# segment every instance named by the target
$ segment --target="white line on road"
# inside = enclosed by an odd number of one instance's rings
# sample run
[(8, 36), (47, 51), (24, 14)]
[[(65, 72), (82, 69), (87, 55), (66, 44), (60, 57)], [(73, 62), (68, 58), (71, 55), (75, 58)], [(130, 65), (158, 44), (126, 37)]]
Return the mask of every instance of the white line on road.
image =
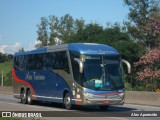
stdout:
[(128, 120), (128, 119), (115, 117), (108, 117), (106, 118), (111, 118), (119, 120)]

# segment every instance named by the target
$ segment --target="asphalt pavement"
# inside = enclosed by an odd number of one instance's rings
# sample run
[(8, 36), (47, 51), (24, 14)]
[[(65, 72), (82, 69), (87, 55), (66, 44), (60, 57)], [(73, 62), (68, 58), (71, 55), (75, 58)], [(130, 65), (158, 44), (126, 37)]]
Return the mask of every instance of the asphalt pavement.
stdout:
[[(97, 108), (99, 107), (92, 106), (94, 107), (86, 106), (87, 107), (78, 106), (74, 107), (74, 109), (70, 111), (66, 110), (62, 107), (62, 104), (57, 104), (49, 102), (40, 102), (33, 105), (22, 104), (19, 99), (16, 99), (12, 96), (14, 95), (0, 94), (0, 111), (3, 112), (16, 112), (20, 113), (31, 112), (35, 112), (40, 113), (42, 114), (42, 118), (39, 119), (42, 120), (52, 120), (54, 115), (54, 120), (56, 119), (59, 120), (72, 120), (76, 118), (76, 120), (85, 120), (83, 119), (90, 120), (154, 120), (159, 120), (160, 118), (160, 117), (154, 117), (154, 116), (147, 117), (144, 115), (154, 115), (158, 114), (158, 116), (160, 116), (160, 107), (152, 106), (135, 105), (129, 104), (124, 104), (123, 106), (117, 105), (111, 105), (107, 111), (101, 111)], [(139, 114), (138, 118), (136, 115), (138, 115)]]

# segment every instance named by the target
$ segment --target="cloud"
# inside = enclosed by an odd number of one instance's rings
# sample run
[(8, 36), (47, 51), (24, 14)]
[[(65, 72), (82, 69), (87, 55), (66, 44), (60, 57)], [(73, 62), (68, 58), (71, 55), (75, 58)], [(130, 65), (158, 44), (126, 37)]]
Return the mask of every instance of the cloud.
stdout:
[(25, 49), (25, 51), (28, 51), (36, 49), (35, 47), (36, 45), (42, 43), (39, 41), (35, 40), (34, 43), (30, 43), (28, 47), (28, 48)]
[(21, 43), (18, 42), (12, 45), (5, 45), (7, 44), (0, 45), (0, 52), (4, 54), (13, 54), (17, 52), (22, 48), (24, 48), (25, 51), (30, 51), (36, 49), (35, 46), (36, 45), (41, 43), (42, 42), (36, 40), (32, 43), (31, 43), (27, 46), (23, 47), (21, 44)]
[(18, 43), (16, 43), (13, 45), (0, 45), (0, 52), (4, 54), (6, 53), (7, 54), (15, 54), (13, 53), (20, 51), (18, 50), (22, 48), (20, 43), (16, 42)]
[(38, 40), (39, 41), (35, 40), (37, 41), (34, 41), (35, 46), (37, 44), (41, 44), (42, 42)]

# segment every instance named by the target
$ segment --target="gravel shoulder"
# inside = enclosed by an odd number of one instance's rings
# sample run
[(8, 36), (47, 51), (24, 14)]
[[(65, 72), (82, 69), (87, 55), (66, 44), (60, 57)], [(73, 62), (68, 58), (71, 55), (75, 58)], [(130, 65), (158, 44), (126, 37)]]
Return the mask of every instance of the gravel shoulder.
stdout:
[(13, 94), (13, 90), (12, 86), (2, 86), (4, 87), (0, 86), (0, 94), (7, 94), (12, 95)]

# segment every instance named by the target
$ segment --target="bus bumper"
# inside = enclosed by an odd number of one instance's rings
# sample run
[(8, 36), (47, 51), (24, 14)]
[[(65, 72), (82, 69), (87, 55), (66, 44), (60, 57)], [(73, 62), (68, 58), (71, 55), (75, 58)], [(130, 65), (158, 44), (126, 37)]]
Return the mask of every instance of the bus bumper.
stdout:
[(85, 100), (84, 105), (123, 105), (124, 103), (124, 98), (123, 100), (121, 99), (86, 99), (86, 102)]
[(96, 94), (84, 94), (83, 97), (83, 104), (86, 105), (123, 105), (124, 103), (124, 96), (125, 96), (124, 92), (115, 92), (117, 93), (103, 94), (98, 95)]

